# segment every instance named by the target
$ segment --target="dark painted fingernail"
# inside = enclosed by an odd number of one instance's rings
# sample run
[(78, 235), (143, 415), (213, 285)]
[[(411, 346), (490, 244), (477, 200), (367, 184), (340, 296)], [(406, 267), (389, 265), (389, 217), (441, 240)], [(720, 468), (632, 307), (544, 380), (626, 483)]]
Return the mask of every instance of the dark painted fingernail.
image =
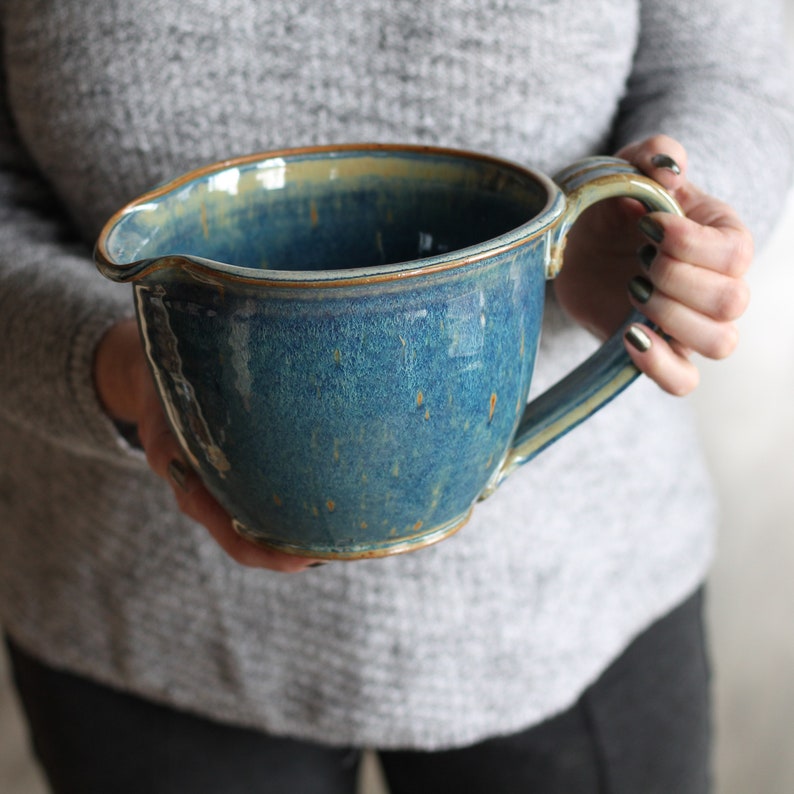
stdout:
[(675, 160), (668, 155), (664, 154), (656, 154), (651, 160), (652, 164), (657, 168), (669, 170), (676, 175), (681, 175), (681, 169)]
[(625, 334), (625, 339), (639, 352), (644, 353), (650, 350), (652, 344), (651, 339), (640, 325), (630, 325)]
[(168, 465), (168, 474), (175, 484), (183, 491), (187, 492), (187, 486), (189, 471), (187, 467), (180, 461), (174, 458)]
[(640, 262), (645, 269), (649, 270), (657, 254), (657, 248), (652, 244), (646, 244), (639, 249), (637, 253)]
[(638, 222), (638, 227), (640, 231), (655, 243), (661, 243), (664, 237), (664, 227), (656, 220), (645, 214)]
[(307, 567), (310, 568), (318, 568), (323, 566), (327, 564), (327, 563), (320, 561), (309, 564)]
[(630, 281), (628, 287), (630, 293), (637, 301), (643, 304), (647, 303), (653, 294), (654, 288), (651, 282), (644, 277), (638, 276)]

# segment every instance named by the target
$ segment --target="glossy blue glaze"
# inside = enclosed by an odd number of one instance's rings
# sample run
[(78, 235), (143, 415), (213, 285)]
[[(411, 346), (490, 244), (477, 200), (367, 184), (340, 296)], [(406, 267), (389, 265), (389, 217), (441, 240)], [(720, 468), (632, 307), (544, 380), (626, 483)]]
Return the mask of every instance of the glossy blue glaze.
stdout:
[(169, 420), (192, 465), (244, 534), (273, 547), (313, 556), (356, 557), (404, 551), (444, 537), (465, 521), (474, 505), (509, 473), (610, 399), (637, 374), (614, 342), (548, 400), (526, 407), (542, 317), (545, 285), (569, 225), (601, 192), (583, 197), (578, 191), (593, 182), (574, 169), (569, 199), (545, 176), (482, 156), (424, 148), (371, 146), (293, 151), (237, 160), (190, 174), (139, 199), (109, 221), (97, 246), (97, 264), (111, 279), (134, 281), (137, 313), (147, 354)]

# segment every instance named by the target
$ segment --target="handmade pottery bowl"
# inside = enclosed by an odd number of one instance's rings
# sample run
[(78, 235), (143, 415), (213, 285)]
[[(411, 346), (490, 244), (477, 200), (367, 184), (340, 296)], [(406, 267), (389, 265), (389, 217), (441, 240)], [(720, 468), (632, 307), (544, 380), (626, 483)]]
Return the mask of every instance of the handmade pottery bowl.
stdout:
[(166, 413), (188, 460), (246, 537), (273, 548), (312, 557), (351, 558), (383, 555), (417, 548), (450, 535), (465, 522), (477, 500), (489, 494), (511, 472), (611, 399), (637, 376), (618, 333), (567, 378), (526, 406), (542, 320), (545, 283), (558, 272), (568, 230), (585, 207), (607, 197), (631, 196), (653, 209), (681, 213), (668, 193), (622, 161), (609, 158), (585, 159), (552, 179), (518, 165), (474, 153), (412, 146), (364, 145), (289, 150), (234, 159), (191, 172), (135, 200), (110, 219), (97, 242), (96, 260), (102, 274), (133, 285), (142, 340)]

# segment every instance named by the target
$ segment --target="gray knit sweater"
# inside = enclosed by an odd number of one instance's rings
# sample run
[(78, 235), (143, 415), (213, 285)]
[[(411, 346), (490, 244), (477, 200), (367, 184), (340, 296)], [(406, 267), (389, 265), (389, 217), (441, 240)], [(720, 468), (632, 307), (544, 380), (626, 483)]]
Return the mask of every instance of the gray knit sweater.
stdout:
[[(96, 274), (90, 249), (102, 224), (117, 207), (157, 182), (208, 161), (274, 147), (345, 141), (417, 141), (482, 150), (552, 171), (574, 159), (662, 130), (687, 145), (693, 178), (737, 207), (762, 241), (774, 221), (792, 169), (791, 125), (782, 70), (779, 10), (773, 0), (431, 0), (296, 0), (276, 3), (265, 0), (0, 0), (4, 85), (0, 125), (0, 622), (19, 643), (45, 660), (150, 698), (226, 721), (326, 742), (389, 747), (451, 747), (525, 727), (567, 706), (648, 624), (682, 600), (704, 579), (712, 553), (714, 508), (685, 402), (668, 397), (645, 379), (514, 476), (453, 539), (402, 557), (327, 566), (294, 576), (241, 568), (225, 557), (203, 529), (178, 515), (169, 492), (103, 415), (92, 387), (91, 362), (97, 341), (110, 324), (131, 313), (130, 293)], [(549, 304), (535, 387), (544, 388), (592, 349), (594, 342)]]

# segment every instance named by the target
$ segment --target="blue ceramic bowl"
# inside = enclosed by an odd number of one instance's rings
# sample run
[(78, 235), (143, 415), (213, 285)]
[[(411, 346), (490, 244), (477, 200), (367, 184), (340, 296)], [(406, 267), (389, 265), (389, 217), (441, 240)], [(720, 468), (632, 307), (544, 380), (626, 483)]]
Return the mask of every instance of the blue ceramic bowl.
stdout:
[(586, 160), (560, 176), (563, 189), (542, 174), (482, 155), (423, 147), (367, 145), (293, 150), (235, 159), (192, 172), (132, 202), (109, 221), (98, 240), (95, 259), (104, 274), (118, 281), (132, 281), (143, 344), (169, 420), (189, 461), (244, 535), (273, 548), (316, 557), (351, 558), (388, 554), (422, 546), (445, 537), (462, 525), (475, 504), (510, 472), (605, 403), (637, 375), (616, 337), (566, 382), (526, 408), (539, 336), (546, 280), (556, 274), (566, 231), (586, 205), (609, 195), (632, 195), (653, 208), (678, 211), (665, 192), (618, 160)]

